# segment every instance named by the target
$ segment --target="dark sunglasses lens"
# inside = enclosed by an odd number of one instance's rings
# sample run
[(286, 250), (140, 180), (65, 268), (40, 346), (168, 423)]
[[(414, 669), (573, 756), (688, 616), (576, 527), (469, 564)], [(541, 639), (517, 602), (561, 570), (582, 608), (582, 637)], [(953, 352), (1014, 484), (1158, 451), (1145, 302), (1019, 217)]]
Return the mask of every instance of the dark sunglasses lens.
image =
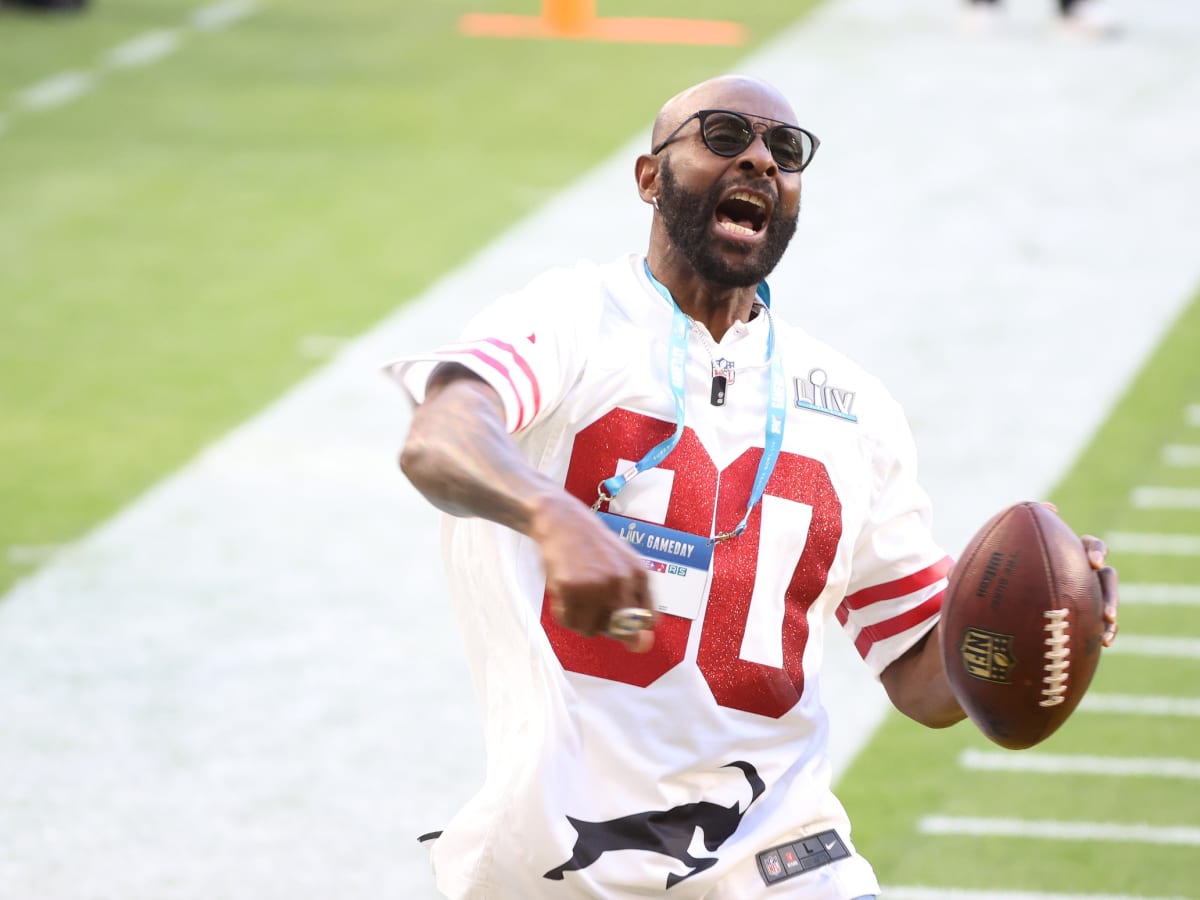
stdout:
[(702, 134), (707, 147), (715, 154), (725, 157), (731, 157), (741, 152), (751, 143), (755, 134), (749, 122), (741, 117), (730, 113), (718, 112), (709, 115), (704, 119)]
[[(732, 157), (744, 151), (756, 137), (756, 132), (748, 120), (737, 114), (724, 112), (713, 112), (703, 119), (702, 134), (707, 147), (715, 154), (725, 157)], [(782, 170), (792, 172), (801, 170), (811, 157), (815, 148), (809, 135), (797, 128), (789, 126), (775, 126), (766, 132), (765, 138), (771, 153), (777, 164)]]
[(808, 135), (796, 128), (777, 126), (768, 133), (768, 141), (771, 153), (779, 167), (785, 171), (798, 171), (805, 166), (813, 151), (812, 143)]

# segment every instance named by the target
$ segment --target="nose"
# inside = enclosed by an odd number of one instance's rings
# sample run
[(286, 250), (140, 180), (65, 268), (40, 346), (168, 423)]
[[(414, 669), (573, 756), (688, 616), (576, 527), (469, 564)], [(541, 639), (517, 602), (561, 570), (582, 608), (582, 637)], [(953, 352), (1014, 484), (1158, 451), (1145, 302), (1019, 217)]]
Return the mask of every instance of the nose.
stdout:
[(750, 144), (740, 155), (737, 165), (742, 171), (772, 177), (777, 174), (778, 169), (774, 159), (766, 143), (765, 131), (760, 132), (756, 129), (755, 137)]

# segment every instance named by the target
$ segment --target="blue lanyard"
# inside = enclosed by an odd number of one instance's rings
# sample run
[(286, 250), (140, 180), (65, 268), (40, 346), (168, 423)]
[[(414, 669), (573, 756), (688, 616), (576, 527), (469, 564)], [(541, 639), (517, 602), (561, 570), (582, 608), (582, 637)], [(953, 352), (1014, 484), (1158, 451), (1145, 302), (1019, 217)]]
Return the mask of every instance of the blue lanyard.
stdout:
[[(659, 464), (676, 448), (684, 430), (686, 366), (691, 320), (678, 306), (667, 288), (653, 276), (644, 260), (645, 274), (658, 291), (673, 307), (673, 316), (668, 366), (670, 388), (674, 399), (676, 426), (674, 433), (652, 449), (631, 468), (603, 481), (598, 490), (599, 496), (592, 509), (615, 498), (628, 482), (642, 472)], [(736, 537), (745, 531), (750, 515), (762, 497), (781, 450), (786, 412), (786, 388), (781, 354), (775, 354), (773, 323), (768, 313), (767, 351), (770, 364), (770, 383), (763, 455), (759, 463), (745, 515), (732, 531), (715, 535), (710, 543)], [(758, 297), (769, 307), (769, 288), (763, 282), (758, 289)]]

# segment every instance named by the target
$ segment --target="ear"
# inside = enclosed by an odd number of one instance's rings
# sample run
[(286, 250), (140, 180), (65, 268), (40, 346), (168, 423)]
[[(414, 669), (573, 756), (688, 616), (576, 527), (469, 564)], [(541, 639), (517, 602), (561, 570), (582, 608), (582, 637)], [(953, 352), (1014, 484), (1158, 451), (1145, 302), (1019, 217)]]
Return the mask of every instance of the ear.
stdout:
[(660, 192), (659, 179), (659, 159), (654, 156), (643, 154), (638, 157), (635, 163), (635, 176), (640, 197), (646, 204), (652, 204)]

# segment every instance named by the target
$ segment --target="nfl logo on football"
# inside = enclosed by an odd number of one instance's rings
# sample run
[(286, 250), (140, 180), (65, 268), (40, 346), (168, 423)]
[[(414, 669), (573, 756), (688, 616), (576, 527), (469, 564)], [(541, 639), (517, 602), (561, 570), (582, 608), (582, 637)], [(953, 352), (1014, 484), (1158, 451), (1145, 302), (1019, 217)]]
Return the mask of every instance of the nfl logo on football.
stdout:
[(994, 683), (1009, 683), (1015, 660), (1012, 654), (1012, 636), (969, 627), (964, 633), (959, 647), (965, 670), (973, 677)]

